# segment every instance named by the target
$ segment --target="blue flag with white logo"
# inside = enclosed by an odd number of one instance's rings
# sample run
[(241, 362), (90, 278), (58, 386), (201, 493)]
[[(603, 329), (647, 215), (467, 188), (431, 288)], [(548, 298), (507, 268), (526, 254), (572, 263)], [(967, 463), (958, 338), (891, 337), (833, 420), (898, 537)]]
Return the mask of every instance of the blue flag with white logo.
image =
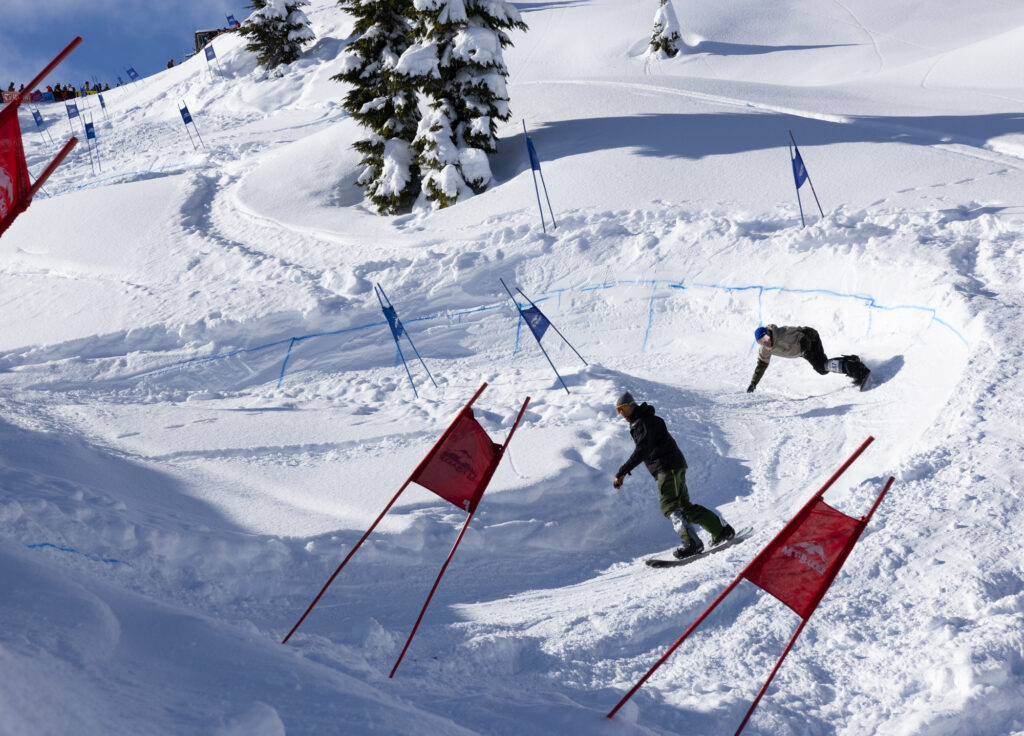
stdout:
[(188, 109), (187, 106), (185, 106), (179, 110), (183, 120), (186, 125), (193, 122), (192, 118)]
[(521, 310), (522, 315), (534, 336), (539, 342), (545, 333), (550, 323), (549, 321), (537, 307), (533, 306)]
[(85, 128), (87, 139), (95, 139), (96, 137), (94, 126), (92, 122), (88, 122), (85, 124)]
[(209, 45), (204, 48), (206, 58), (208, 61), (214, 59), (216, 55), (214, 49), (212, 45)]
[(233, 15), (234, 14), (228, 14), (226, 17), (229, 25), (234, 26), (238, 25), (238, 22)]
[(42, 127), (43, 123), (42, 117), (38, 110), (32, 110), (33, 119), (38, 127)]
[(808, 178), (808, 174), (798, 148), (794, 147), (794, 155), (792, 162), (793, 173), (797, 189), (799, 189)]
[(534, 171), (540, 171), (540, 163), (538, 155), (530, 137), (526, 135), (526, 140), (531, 166)]
[(382, 306), (383, 311), (395, 339), (397, 342), (404, 332), (404, 329), (393, 306)]
[(66, 104), (66, 108), (69, 119), (74, 118), (79, 116), (79, 113), (76, 102), (71, 102)]
[(129, 67), (125, 70), (132, 81), (136, 81), (139, 77), (139, 76), (133, 67)]

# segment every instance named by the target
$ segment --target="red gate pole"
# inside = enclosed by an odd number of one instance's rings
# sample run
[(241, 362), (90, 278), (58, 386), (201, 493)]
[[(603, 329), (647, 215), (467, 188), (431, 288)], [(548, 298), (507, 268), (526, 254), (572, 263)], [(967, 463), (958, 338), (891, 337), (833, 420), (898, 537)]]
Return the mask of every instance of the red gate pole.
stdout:
[(344, 559), (327, 581), (308, 607), (283, 640), (282, 644), (286, 643), (312, 610), (347, 563), (380, 522), (410, 483), (411, 479), (406, 481), (369, 528)]
[(769, 676), (759, 691), (734, 736), (739, 736), (751, 717), (783, 662), (823, 597), (826, 593), (835, 577), (846, 561), (881, 501), (887, 493), (894, 481), (894, 477), (890, 477), (871, 507), (868, 513), (860, 519), (856, 532), (852, 535), (845, 549), (837, 557), (824, 576), (829, 582), (822, 587), (809, 613), (803, 619), (785, 648)]
[(448, 556), (445, 561), (416, 621), (403, 648), (390, 673), (388, 678), (393, 678), (397, 669), (410, 645), (426, 612), (428, 606), (450, 562), (464, 535), (468, 528), (469, 523), (473, 517), (474, 512), (470, 512)]
[(459, 413), (439, 439), (395, 495), (334, 572), (297, 622), (282, 641), (282, 644), (286, 643), (305, 619), (326, 591), (343, 568), (388, 512), (416, 475), (432, 457), (437, 447), (441, 445), (451, 432), (457, 422), (481, 394), (488, 385), (485, 381)]
[(782, 663), (794, 645), (799, 636), (802, 632), (810, 617), (802, 620), (776, 663), (769, 676), (761, 688), (742, 722), (733, 736), (738, 736), (746, 725), (780, 667)]
[(491, 464), (474, 494), (469, 513), (461, 531), (444, 563), (407, 640), (399, 656), (388, 677), (393, 678), (398, 667), (405, 655), (418, 628), (447, 568), (467, 529), (476, 509), (483, 492), (489, 483), (525, 411), (530, 400), (528, 396), (522, 406), (505, 442), (493, 459)]
[(77, 143), (78, 139), (72, 136), (65, 144), (55, 157), (40, 175), (28, 191), (28, 199), (31, 200), (49, 177), (63, 161)]
[[(605, 717), (612, 718), (618, 711), (624, 705), (687, 638), (743, 579), (747, 571), (760, 557), (760, 552), (740, 573), (684, 633), (662, 656), (655, 664), (616, 705)], [(870, 435), (851, 456), (826, 482), (804, 507), (780, 530), (779, 534), (792, 525), (797, 518), (807, 511), (816, 500), (825, 493), (839, 477), (863, 452), (875, 439)], [(777, 533), (772, 542), (779, 537)]]
[(29, 84), (25, 86), (22, 92), (18, 93), (14, 100), (15, 105), (20, 105), (23, 97), (27, 95), (57, 66), (82, 42), (81, 36), (76, 36), (63, 51), (58, 54)]

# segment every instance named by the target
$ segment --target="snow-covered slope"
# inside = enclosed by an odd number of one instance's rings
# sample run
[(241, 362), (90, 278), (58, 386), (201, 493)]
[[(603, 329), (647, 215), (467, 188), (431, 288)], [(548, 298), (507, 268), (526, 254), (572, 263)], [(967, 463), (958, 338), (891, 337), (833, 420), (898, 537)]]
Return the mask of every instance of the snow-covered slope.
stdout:
[[(308, 11), (318, 41), (283, 77), (266, 78), (233, 36), (216, 39), (217, 64), (199, 58), (106, 95), (107, 115), (89, 100), (100, 135), (93, 165), (81, 144), (0, 243), (0, 286), (6, 326), (0, 342), (0, 735), (28, 734), (556, 734), (732, 734), (798, 621), (789, 608), (743, 583), (612, 721), (603, 716), (867, 435), (877, 440), (826, 496), (839, 509), (859, 517), (891, 474), (896, 483), (744, 732), (755, 734), (1024, 734), (1024, 545), (1020, 540), (1024, 240), (1024, 75), (1018, 62), (1024, 8), (1005, 2), (889, 2), (675, 3), (688, 49), (675, 60), (644, 55), (657, 0), (564, 0), (516, 3), (530, 27), (506, 53), (514, 118), (502, 127), (491, 190), (443, 211), (382, 219), (362, 206), (352, 141), (361, 133), (342, 111), (336, 64), (352, 22), (333, 2), (314, 0)], [(388, 675), (466, 515), (417, 485), (410, 487), (286, 646), (279, 642), (482, 380), (491, 384), (476, 404), (478, 420), (501, 442), (526, 395), (530, 407), (394, 679)], [(611, 404), (624, 388), (656, 406), (685, 450), (692, 498), (755, 532), (752, 540), (681, 569), (653, 571), (642, 563), (677, 540), (658, 510), (654, 484), (641, 468), (616, 492), (610, 479), (633, 447)], [(829, 354), (858, 353), (872, 367), (876, 385), (862, 393), (797, 361), (775, 360), (755, 394), (744, 393), (754, 366), (752, 331), (760, 322), (815, 325)], [(544, 344), (572, 392), (566, 393), (517, 317), (499, 278), (534, 297), (589, 364), (549, 335)], [(420, 397), (414, 396), (373, 293), (377, 282), (388, 292), (438, 385), (411, 363)], [(542, 232), (522, 133), (524, 120), (541, 157), (558, 228)], [(804, 187), (802, 229), (788, 160), (789, 129), (798, 141), (826, 217)], [(37, 174), (55, 151), (22, 110), (29, 167)], [(62, 108), (40, 107), (55, 142), (70, 134)], [(178, 104), (187, 103), (203, 141), (189, 142)]]

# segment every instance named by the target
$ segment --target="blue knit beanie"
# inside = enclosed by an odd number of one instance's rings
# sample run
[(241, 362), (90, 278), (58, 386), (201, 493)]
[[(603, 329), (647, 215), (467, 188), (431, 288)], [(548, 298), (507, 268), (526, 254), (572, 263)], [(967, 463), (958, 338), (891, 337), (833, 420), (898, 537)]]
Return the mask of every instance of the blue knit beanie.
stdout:
[(760, 340), (763, 336), (767, 334), (767, 330), (764, 326), (760, 326), (754, 331), (755, 341)]

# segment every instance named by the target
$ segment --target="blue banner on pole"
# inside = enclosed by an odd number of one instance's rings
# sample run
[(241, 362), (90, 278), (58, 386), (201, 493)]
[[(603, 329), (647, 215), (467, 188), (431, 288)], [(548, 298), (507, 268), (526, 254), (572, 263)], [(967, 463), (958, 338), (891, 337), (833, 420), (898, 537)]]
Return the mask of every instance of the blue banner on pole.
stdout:
[(794, 145), (794, 155), (792, 159), (792, 163), (793, 173), (797, 189), (799, 189), (808, 177), (807, 171), (799, 151)]
[(204, 50), (207, 61), (214, 59), (216, 55), (212, 44), (205, 47)]
[(396, 341), (403, 335), (404, 329), (393, 306), (382, 306), (383, 312), (388, 322), (389, 326)]
[(66, 108), (69, 119), (74, 118), (79, 116), (79, 113), (76, 102), (71, 102), (66, 104)]
[(94, 126), (92, 122), (87, 122), (89, 123), (85, 123), (85, 128), (87, 139), (95, 139), (96, 137)]
[(187, 106), (183, 106), (179, 111), (185, 124), (187, 125), (193, 121)]
[(532, 170), (540, 171), (540, 163), (538, 155), (530, 137), (526, 135), (526, 141)]
[(239, 25), (237, 20), (236, 19), (233, 15), (234, 14), (229, 14), (226, 16), (229, 26), (235, 26)]
[(128, 75), (133, 82), (139, 79), (139, 76), (133, 67), (127, 67), (126, 71)]
[(42, 127), (43, 123), (42, 117), (38, 110), (32, 110), (33, 118), (37, 127)]
[(534, 336), (539, 342), (542, 338), (550, 324), (549, 321), (537, 307), (533, 306), (521, 310), (522, 315)]
[(101, 108), (105, 109), (105, 102), (102, 94), (98, 94), (99, 101), (101, 105)]

